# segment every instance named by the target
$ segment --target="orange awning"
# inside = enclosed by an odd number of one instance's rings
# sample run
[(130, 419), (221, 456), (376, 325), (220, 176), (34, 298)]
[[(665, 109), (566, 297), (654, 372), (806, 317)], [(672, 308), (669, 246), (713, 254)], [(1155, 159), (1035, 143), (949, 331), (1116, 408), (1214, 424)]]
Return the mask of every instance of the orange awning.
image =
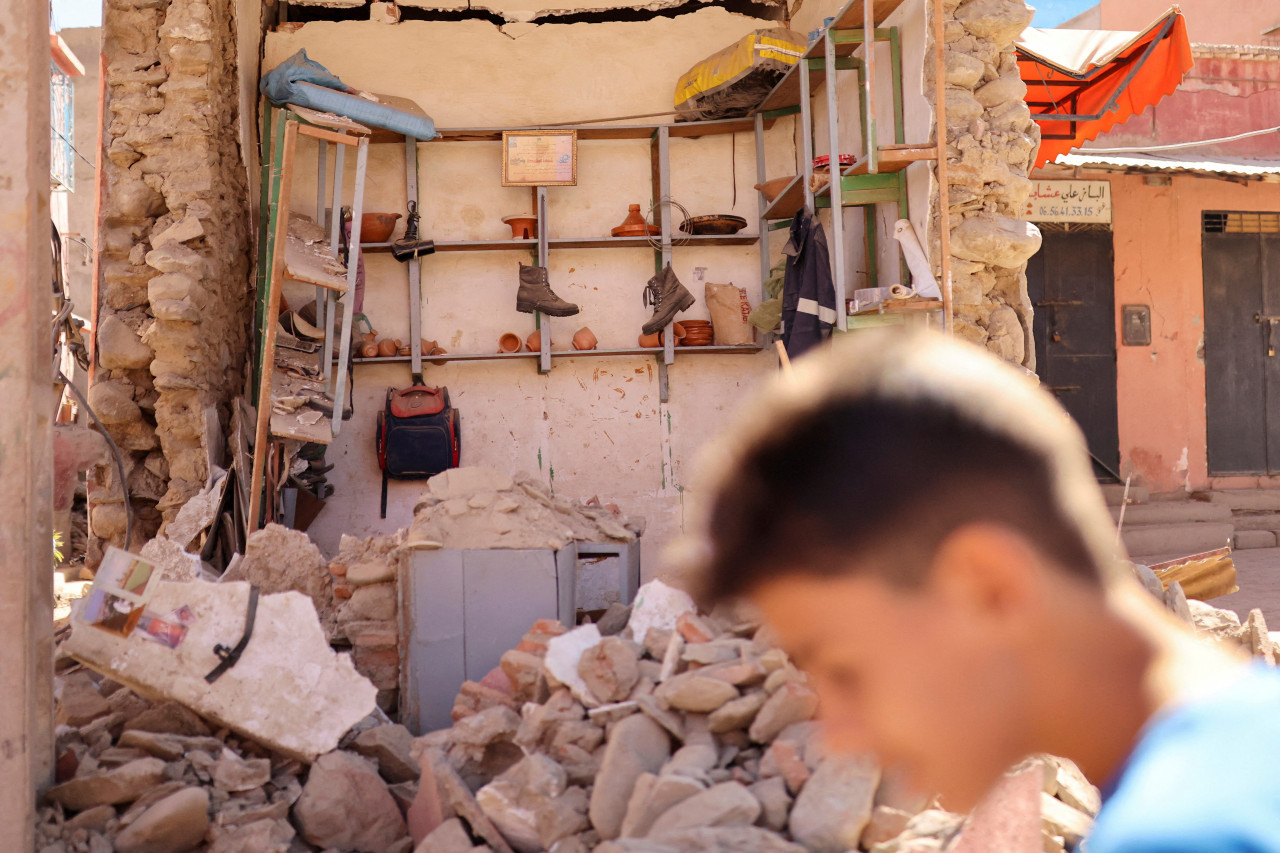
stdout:
[(1043, 136), (1035, 166), (1041, 166), (1130, 118), (1175, 91), (1194, 61), (1183, 15), (1174, 7), (1142, 32), (1026, 28), (1016, 43), (1021, 78), (1028, 87), (1026, 100)]

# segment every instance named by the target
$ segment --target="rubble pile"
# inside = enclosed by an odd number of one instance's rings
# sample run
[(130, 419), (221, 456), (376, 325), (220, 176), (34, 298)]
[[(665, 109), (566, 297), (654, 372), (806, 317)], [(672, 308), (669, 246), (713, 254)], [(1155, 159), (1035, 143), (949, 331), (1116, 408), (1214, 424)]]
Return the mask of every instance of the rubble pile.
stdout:
[(642, 521), (622, 518), (616, 506), (592, 506), (553, 496), (539, 479), (526, 475), (513, 476), (482, 468), (456, 468), (431, 478), (414, 508), (414, 518), (407, 535), (408, 543), (436, 543), (447, 548), (561, 549), (572, 541), (605, 542), (632, 542), (643, 528)]
[(402, 727), (372, 716), (345, 737), (344, 748), (324, 754), (310, 767), (214, 727), (178, 702), (151, 702), (111, 679), (99, 680), (85, 669), (67, 670), (59, 680), (57, 746), (57, 784), (45, 794), (48, 804), (39, 810), (35, 849), (41, 853), (176, 853), (198, 850), (208, 853), (296, 853), (314, 850), (363, 850), (407, 853), (413, 848), (401, 809), (411, 801), (419, 771), (408, 752), (413, 737)]
[[(806, 678), (756, 625), (697, 615), (689, 596), (655, 581), (642, 588), (632, 611), (616, 605), (599, 623), (570, 628), (541, 619), (482, 681), (463, 684), (453, 711), (454, 726), (416, 739), (411, 753), (425, 769), (415, 810), (436, 816), (422, 831), (416, 852), (673, 853), (690, 850), (748, 853), (843, 853), (857, 849), (881, 853), (942, 851), (960, 831), (964, 817), (944, 811), (927, 797), (909, 794), (871, 762), (826, 754), (814, 718), (818, 701)], [(1045, 850), (1060, 850), (1086, 833), (1099, 806), (1098, 794), (1070, 761), (1043, 756)]]

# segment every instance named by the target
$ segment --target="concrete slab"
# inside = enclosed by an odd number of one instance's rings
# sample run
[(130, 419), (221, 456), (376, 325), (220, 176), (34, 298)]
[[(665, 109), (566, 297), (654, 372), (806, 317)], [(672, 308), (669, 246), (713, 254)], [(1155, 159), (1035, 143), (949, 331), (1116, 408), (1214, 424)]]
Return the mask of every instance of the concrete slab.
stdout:
[(1209, 602), (1213, 606), (1233, 611), (1244, 621), (1252, 608), (1260, 608), (1269, 625), (1280, 626), (1280, 548), (1269, 548), (1234, 552), (1233, 558), (1237, 571), (1237, 582), (1240, 588), (1239, 592), (1217, 598)]
[[(1130, 505), (1126, 510), (1124, 516), (1124, 527), (1155, 524), (1179, 524), (1199, 522), (1229, 522), (1234, 517), (1230, 506), (1191, 500), (1183, 501), (1161, 501), (1144, 504)], [(1120, 506), (1110, 507), (1113, 519), (1119, 519)]]
[(1209, 497), (1210, 502), (1217, 504), (1225, 505), (1238, 510), (1264, 510), (1275, 511), (1280, 510), (1280, 490), (1222, 490), (1203, 493)]
[[(1127, 524), (1123, 534), (1123, 540), (1128, 553), (1136, 558), (1148, 555), (1187, 555), (1222, 547), (1231, 541), (1235, 532), (1234, 526), (1228, 522), (1200, 523), (1202, 522), (1174, 525), (1146, 525), (1130, 528)], [(1144, 558), (1140, 562), (1154, 562)]]
[(1237, 530), (1235, 537), (1235, 542), (1234, 546), (1236, 550), (1274, 548), (1277, 544), (1277, 537), (1275, 532), (1268, 530)]
[(213, 648), (218, 645), (235, 647), (244, 634), (250, 586), (243, 582), (216, 584), (193, 580), (189, 583), (161, 582), (147, 610), (162, 616), (187, 605), (196, 617), (177, 649), (147, 638), (141, 629), (124, 638), (89, 625), (76, 624), (63, 649), (75, 659), (150, 698), (175, 700), (202, 716), (285, 755), (307, 762), (336, 748), (342, 735), (375, 708), (376, 687), (356, 671), (349, 655), (335, 653), (328, 645), (311, 600), (297, 591), (260, 596), (252, 636), (237, 663), (210, 685), (205, 676), (221, 663)]
[[(1106, 503), (1110, 507), (1119, 507), (1123, 500), (1125, 492), (1124, 484), (1098, 484)], [(1150, 501), (1150, 495), (1147, 488), (1131, 484), (1128, 495), (1130, 504), (1142, 504)]]

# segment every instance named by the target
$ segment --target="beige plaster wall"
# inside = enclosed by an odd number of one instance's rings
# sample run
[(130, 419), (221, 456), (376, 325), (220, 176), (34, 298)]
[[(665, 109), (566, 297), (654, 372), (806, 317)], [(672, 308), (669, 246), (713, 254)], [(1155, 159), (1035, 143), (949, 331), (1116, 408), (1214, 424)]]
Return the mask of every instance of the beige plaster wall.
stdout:
[[(679, 355), (670, 372), (670, 403), (661, 405), (654, 357), (558, 359), (550, 376), (537, 375), (533, 361), (461, 363), (426, 368), (428, 382), (446, 384), (463, 414), (463, 464), (541, 473), (563, 497), (615, 499), (625, 511), (647, 517), (643, 568), (647, 578), (660, 570), (658, 554), (683, 527), (692, 461), (748, 389), (776, 368), (769, 353), (750, 356)], [(626, 24), (544, 25), (515, 41), (485, 22), (315, 23), (267, 36), (264, 66), (269, 68), (301, 47), (351, 85), (415, 99), (442, 127), (514, 125), (570, 121), (669, 110), (675, 79), (696, 61), (763, 24), (711, 8), (678, 18)], [(533, 318), (514, 311), (517, 262), (531, 260), (526, 252), (436, 254), (423, 262), (423, 332), (452, 352), (493, 352), (500, 332), (531, 333)], [(378, 519), (380, 478), (373, 449), (373, 424), (387, 386), (408, 384), (407, 365), (356, 367), (356, 412), (328, 453), (336, 492), (310, 532), (324, 550), (335, 551), (341, 533), (364, 535), (405, 526), (421, 483), (391, 483), (388, 519)], [(510, 233), (500, 217), (530, 209), (529, 190), (501, 187), (498, 144), (433, 142), (419, 145), (424, 233), (439, 240), (497, 238)], [(654, 270), (652, 251), (630, 250), (553, 250), (550, 268), (552, 287), (584, 309), (578, 317), (552, 321), (553, 348), (565, 348), (574, 330), (589, 324), (604, 348), (632, 346), (649, 311), (641, 302), (642, 287)], [(649, 145), (643, 141), (581, 142), (578, 187), (549, 189), (550, 236), (603, 236), (625, 216), (627, 204), (651, 201)], [(672, 194), (694, 214), (721, 212), (753, 217), (756, 210), (754, 142), (751, 134), (672, 142)], [(706, 280), (745, 285), (754, 304), (759, 298), (759, 263), (756, 247), (675, 248), (674, 270), (700, 301), (686, 316), (707, 318), (695, 269), (704, 267)], [(365, 311), (382, 332), (407, 339), (407, 274), (392, 258), (370, 255)], [(367, 191), (368, 209), (404, 210), (403, 150), (375, 145)], [(794, 168), (793, 119), (782, 119), (768, 134), (769, 174)], [(304, 141), (294, 197), (298, 209), (315, 210), (314, 146)]]

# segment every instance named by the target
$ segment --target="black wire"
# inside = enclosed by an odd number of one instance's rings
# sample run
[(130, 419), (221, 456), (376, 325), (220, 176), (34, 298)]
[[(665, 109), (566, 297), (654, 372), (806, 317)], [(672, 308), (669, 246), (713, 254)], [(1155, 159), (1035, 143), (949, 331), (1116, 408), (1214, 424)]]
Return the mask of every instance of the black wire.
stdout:
[(58, 368), (57, 373), (59, 379), (69, 388), (97, 426), (111, 448), (116, 465), (118, 477), (123, 495), (126, 517), (126, 533), (125, 546), (126, 550), (131, 547), (132, 516), (122, 454), (117, 445), (81, 392)]

